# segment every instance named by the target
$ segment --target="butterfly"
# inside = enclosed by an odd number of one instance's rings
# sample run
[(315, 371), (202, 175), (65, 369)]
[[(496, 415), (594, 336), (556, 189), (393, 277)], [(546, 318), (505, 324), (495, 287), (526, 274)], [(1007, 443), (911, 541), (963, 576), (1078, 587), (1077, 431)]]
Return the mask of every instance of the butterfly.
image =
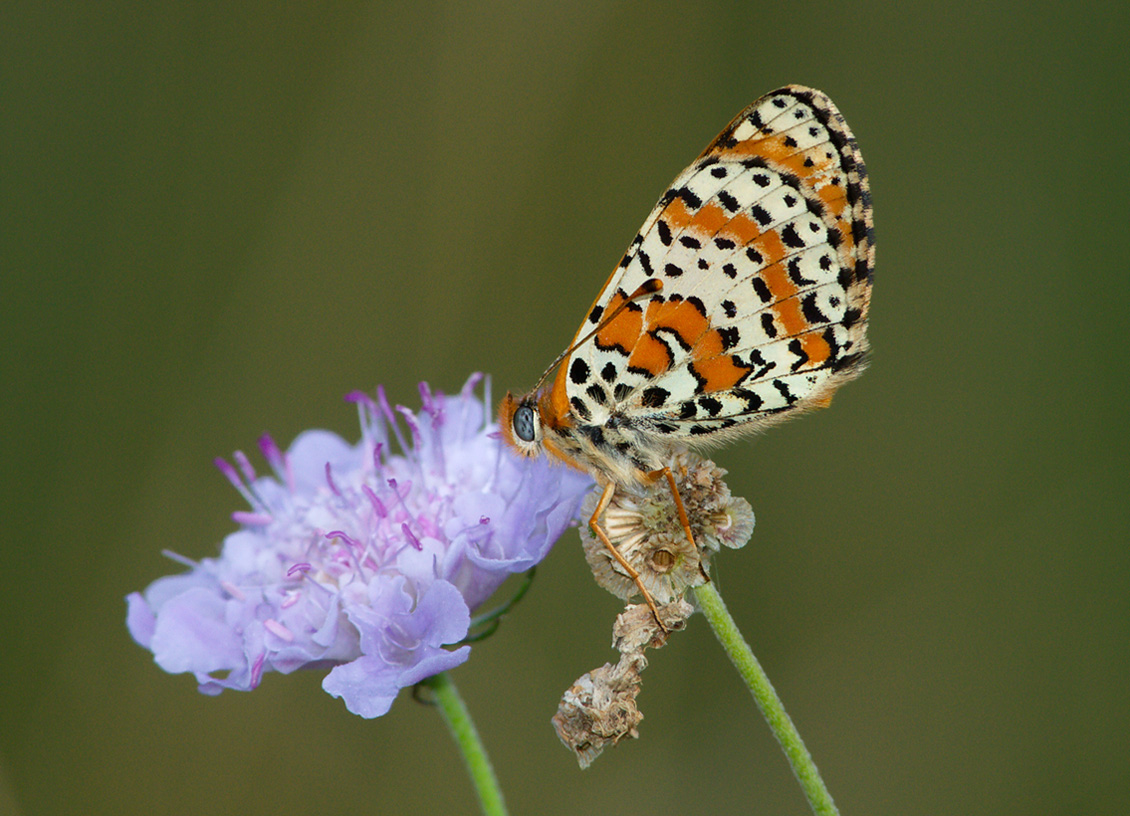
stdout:
[(530, 394), (505, 396), (498, 415), (505, 440), (523, 456), (543, 453), (592, 474), (603, 491), (589, 525), (636, 582), (658, 620), (655, 604), (601, 527), (600, 520), (617, 487), (638, 486), (666, 478), (688, 536), (694, 541), (669, 463), (679, 450), (704, 448), (748, 434), (813, 408), (827, 407), (835, 390), (861, 373), (868, 358), (867, 324), (874, 263), (873, 217), (867, 172), (853, 135), (833, 102), (820, 91), (792, 84), (765, 95), (741, 112), (666, 189), (594, 302), (570, 346), (548, 368)]

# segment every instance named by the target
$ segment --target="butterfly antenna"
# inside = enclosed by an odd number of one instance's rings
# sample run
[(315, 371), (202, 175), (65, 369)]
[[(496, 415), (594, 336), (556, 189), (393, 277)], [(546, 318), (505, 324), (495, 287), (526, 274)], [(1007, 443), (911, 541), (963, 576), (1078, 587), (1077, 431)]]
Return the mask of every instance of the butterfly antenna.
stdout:
[(607, 315), (589, 332), (561, 353), (542, 374), (531, 393), (536, 393), (550, 375), (565, 358), (587, 342), (616, 318), (623, 310), (636, 301), (662, 290), (662, 281), (653, 278), (646, 281), (629, 297)]

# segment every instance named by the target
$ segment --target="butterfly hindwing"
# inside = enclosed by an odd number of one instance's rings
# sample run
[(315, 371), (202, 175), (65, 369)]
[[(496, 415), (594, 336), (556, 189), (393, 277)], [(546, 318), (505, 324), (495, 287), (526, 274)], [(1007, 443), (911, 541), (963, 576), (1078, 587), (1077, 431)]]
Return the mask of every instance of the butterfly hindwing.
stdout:
[(829, 99), (818, 91), (791, 85), (764, 96), (740, 114), (663, 194), (594, 304), (577, 338), (593, 330), (649, 279), (662, 281), (661, 290), (630, 303), (567, 359), (565, 383), (570, 404), (588, 414), (587, 422), (599, 423), (617, 415), (668, 440), (674, 435), (705, 440), (722, 432), (747, 431), (795, 409), (825, 404), (834, 389), (861, 370), (867, 346), (865, 332), (873, 262), (870, 202), (865, 168), (849, 129)]

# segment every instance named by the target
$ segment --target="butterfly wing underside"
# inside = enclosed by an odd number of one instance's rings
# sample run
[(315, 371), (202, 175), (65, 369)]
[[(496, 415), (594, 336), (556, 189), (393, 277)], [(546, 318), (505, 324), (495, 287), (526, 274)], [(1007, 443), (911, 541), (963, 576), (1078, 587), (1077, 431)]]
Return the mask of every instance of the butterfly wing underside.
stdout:
[(709, 442), (757, 428), (803, 409), (827, 404), (835, 388), (861, 372), (867, 351), (866, 328), (874, 258), (871, 204), (865, 167), (851, 132), (832, 102), (819, 91), (790, 85), (762, 97), (738, 116), (666, 190), (594, 303), (576, 338), (586, 335), (650, 279), (662, 280), (662, 290), (632, 302), (562, 363), (555, 389), (564, 388), (570, 411), (594, 425), (619, 415), (654, 441)]

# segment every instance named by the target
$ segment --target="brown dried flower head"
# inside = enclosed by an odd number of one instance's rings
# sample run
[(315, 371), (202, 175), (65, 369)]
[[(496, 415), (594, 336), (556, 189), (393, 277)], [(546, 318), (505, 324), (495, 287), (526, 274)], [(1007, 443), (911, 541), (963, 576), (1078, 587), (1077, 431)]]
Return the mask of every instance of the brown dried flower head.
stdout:
[(629, 606), (617, 618), (613, 633), (613, 645), (620, 653), (620, 660), (614, 665), (609, 663), (582, 676), (566, 691), (552, 720), (559, 739), (573, 752), (581, 768), (587, 768), (606, 747), (617, 744), (624, 738), (639, 738), (637, 727), (644, 717), (635, 702), (641, 686), (641, 673), (648, 663), (644, 653), (647, 648), (659, 648), (665, 644), (669, 633), (683, 628), (694, 609), (684, 599), (659, 607), (663, 623), (661, 628), (649, 607), (643, 604)]
[[(754, 516), (748, 501), (732, 495), (722, 478), (726, 472), (711, 461), (689, 451), (680, 451), (669, 464), (685, 507), (695, 543), (689, 541), (679, 519), (677, 507), (666, 479), (630, 488), (618, 487), (602, 518), (602, 525), (619, 552), (640, 574), (640, 580), (657, 603), (664, 604), (683, 596), (688, 589), (706, 583), (711, 556), (722, 547), (739, 548), (748, 541), (754, 526)], [(638, 587), (585, 524), (580, 532), (587, 560), (598, 584), (625, 601), (638, 593)], [(592, 514), (600, 495), (595, 492), (587, 497), (582, 508), (582, 518)]]

